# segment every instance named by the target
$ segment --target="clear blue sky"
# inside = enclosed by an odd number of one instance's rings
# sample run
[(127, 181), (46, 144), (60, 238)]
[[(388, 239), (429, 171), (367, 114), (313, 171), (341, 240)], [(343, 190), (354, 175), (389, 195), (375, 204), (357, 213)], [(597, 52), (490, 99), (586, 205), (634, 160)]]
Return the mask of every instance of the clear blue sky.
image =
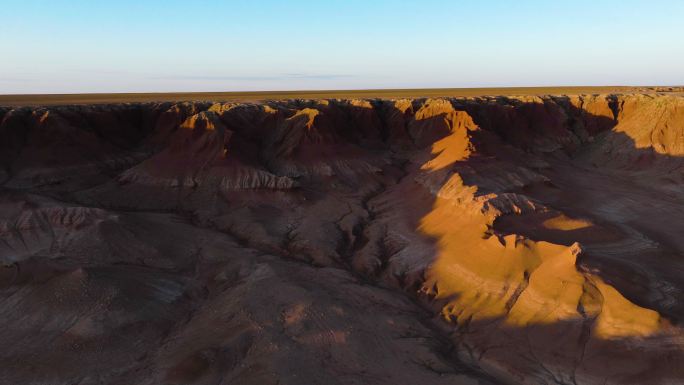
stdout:
[(497, 1), (417, 0), (248, 0), (242, 1), (176, 0), (0, 0), (0, 93), (39, 93), (262, 90), (565, 85), (611, 85), (684, 84), (684, 0), (648, 0)]

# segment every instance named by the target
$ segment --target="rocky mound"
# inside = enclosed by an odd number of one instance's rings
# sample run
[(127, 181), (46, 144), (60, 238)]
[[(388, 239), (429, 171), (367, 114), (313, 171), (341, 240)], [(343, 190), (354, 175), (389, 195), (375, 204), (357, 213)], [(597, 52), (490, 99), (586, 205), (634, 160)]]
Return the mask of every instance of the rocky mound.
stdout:
[(586, 95), (582, 96), (372, 100), (304, 100), (219, 104), (199, 103), (0, 108), (0, 303), (0, 383), (243, 384), (676, 384), (684, 381), (684, 329), (684, 261), (684, 204), (684, 97), (660, 95)]

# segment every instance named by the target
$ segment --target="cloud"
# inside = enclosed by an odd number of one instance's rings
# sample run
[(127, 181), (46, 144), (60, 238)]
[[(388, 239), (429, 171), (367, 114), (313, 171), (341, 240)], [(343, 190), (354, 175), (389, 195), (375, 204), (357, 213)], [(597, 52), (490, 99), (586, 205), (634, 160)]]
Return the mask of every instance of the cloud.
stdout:
[(277, 80), (300, 79), (308, 79), (333, 80), (347, 78), (353, 78), (353, 75), (337, 74), (317, 74), (295, 73), (289, 73), (280, 75), (262, 76), (240, 75), (239, 76), (209, 75), (173, 75), (150, 77), (150, 79), (157, 80), (205, 80), (218, 81), (222, 80), (241, 81), (270, 81)]
[(37, 81), (37, 79), (29, 78), (1, 78), (0, 76), (0, 82), (11, 83), (31, 82)]
[(334, 74), (304, 74), (295, 73), (291, 74), (285, 74), (283, 78), (304, 79), (334, 79), (351, 78), (355, 77), (354, 75)]

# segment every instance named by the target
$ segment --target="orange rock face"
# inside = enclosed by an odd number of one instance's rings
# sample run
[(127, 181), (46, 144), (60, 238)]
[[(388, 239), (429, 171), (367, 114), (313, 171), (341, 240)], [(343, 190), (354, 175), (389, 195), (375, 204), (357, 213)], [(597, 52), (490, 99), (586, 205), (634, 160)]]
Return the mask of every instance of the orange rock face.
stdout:
[(227, 104), (180, 103), (0, 108), (0, 343), (0, 383), (100, 384), (684, 384), (684, 240), (684, 99), (677, 96), (639, 95), (592, 95), (588, 96), (372, 100), (302, 100)]

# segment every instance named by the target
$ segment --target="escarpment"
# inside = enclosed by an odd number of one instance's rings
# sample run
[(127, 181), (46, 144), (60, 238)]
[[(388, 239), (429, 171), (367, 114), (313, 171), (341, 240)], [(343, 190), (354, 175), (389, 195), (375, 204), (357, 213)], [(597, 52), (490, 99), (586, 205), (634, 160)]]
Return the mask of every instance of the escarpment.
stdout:
[(684, 328), (684, 241), (684, 98), (673, 95), (618, 95), (372, 100), (295, 100), (254, 103), (166, 103), (0, 108), (0, 302), (0, 339), (7, 348), (0, 352), (0, 383), (335, 384), (672, 384), (684, 381)]

